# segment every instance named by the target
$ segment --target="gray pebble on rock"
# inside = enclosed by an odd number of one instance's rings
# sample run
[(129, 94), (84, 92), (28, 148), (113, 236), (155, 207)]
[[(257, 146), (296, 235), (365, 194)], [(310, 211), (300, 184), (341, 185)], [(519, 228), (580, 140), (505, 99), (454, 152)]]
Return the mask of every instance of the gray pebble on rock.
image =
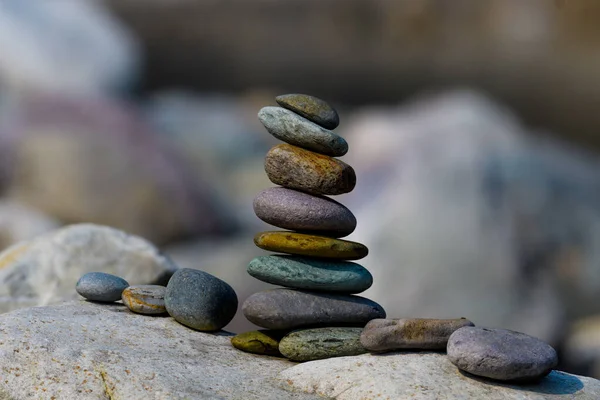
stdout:
[(294, 190), (280, 187), (275, 187), (264, 190), (258, 194), (254, 200), (253, 207), (257, 217), (269, 224), (285, 229), (334, 237), (343, 237), (352, 233), (356, 227), (357, 222), (355, 217), (351, 211), (343, 205), (329, 198), (308, 194)]
[(122, 278), (111, 274), (100, 272), (91, 272), (83, 275), (76, 284), (76, 290), (78, 294), (87, 299), (92, 301), (111, 302), (120, 300), (123, 290), (129, 286), (128, 282)]
[(451, 334), (458, 329), (467, 326), (475, 326), (472, 322), (465, 318), (451, 319), (437, 319), (410, 318), (406, 319), (375, 319), (370, 321), (365, 327), (361, 336), (361, 342), (364, 347), (371, 351), (378, 352), (390, 351), (402, 349), (441, 350), (446, 349), (448, 340)]
[(339, 124), (339, 116), (336, 110), (329, 104), (323, 100), (313, 96), (302, 94), (288, 94), (284, 95), (276, 96), (276, 101), (279, 105), (296, 113), (328, 129), (335, 129)]
[(368, 289), (372, 284), (373, 280), (372, 276), (367, 269), (356, 263), (345, 261), (337, 261), (325, 260), (317, 258), (287, 255), (271, 255), (254, 258), (249, 264), (247, 270), (249, 274), (255, 278), (268, 283), (300, 289), (353, 293), (359, 293)]
[(237, 296), (232, 287), (225, 282), (203, 271), (185, 268), (176, 271), (168, 283), (165, 296), (165, 305), (168, 313), (177, 321), (191, 328), (202, 331), (217, 331), (229, 323), (236, 313), (238, 304)]
[(363, 354), (369, 352), (361, 344), (360, 337), (363, 328), (341, 327), (328, 327), (293, 331), (282, 338), (279, 344), (279, 350), (283, 356), (293, 361), (310, 361), (335, 357), (352, 356)]
[(376, 318), (385, 318), (385, 311), (380, 305), (373, 301), (359, 296), (314, 292), (292, 289), (274, 289), (255, 293), (247, 298), (243, 305), (242, 309), (245, 316), (249, 321), (259, 326), (269, 329), (294, 329), (304, 327), (342, 326), (357, 326), (362, 327), (369, 321)]
[(558, 363), (558, 358), (556, 352), (551, 346), (537, 338), (521, 333), (508, 330), (476, 327), (464, 327), (455, 331), (450, 337), (448, 342), (447, 351), (450, 361), (460, 369), (474, 375), (505, 381), (529, 381), (536, 380), (548, 374)]
[(322, 154), (336, 157), (345, 155), (348, 150), (348, 144), (342, 137), (289, 110), (279, 107), (264, 107), (258, 112), (258, 117), (269, 133), (278, 139), (293, 145)]

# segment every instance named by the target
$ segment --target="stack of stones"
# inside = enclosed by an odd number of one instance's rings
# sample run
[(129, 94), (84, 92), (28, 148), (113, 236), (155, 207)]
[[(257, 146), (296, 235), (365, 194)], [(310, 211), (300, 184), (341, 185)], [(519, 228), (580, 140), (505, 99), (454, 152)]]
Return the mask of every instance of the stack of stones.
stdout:
[(280, 107), (264, 107), (257, 115), (270, 134), (286, 143), (274, 146), (265, 157), (265, 169), (270, 181), (280, 186), (264, 190), (254, 199), (254, 210), (259, 219), (287, 231), (271, 231), (258, 233), (254, 239), (256, 246), (266, 250), (283, 254), (263, 256), (250, 261), (247, 272), (256, 279), (285, 287), (252, 294), (243, 305), (243, 313), (248, 320), (266, 330), (248, 332), (234, 337), (231, 342), (236, 348), (255, 353), (284, 356), (292, 360), (301, 361), (360, 354), (367, 352), (360, 343), (360, 335), (365, 324), (374, 318), (385, 318), (385, 312), (381, 306), (371, 300), (354, 295), (370, 288), (373, 277), (362, 265), (348, 261), (362, 259), (369, 251), (363, 244), (339, 239), (353, 233), (357, 220), (348, 208), (326, 196), (338, 195), (352, 191), (356, 183), (355, 171), (350, 166), (335, 158), (347, 154), (348, 146), (345, 140), (332, 131), (339, 123), (338, 114), (329, 104), (312, 96), (293, 94), (276, 97)]

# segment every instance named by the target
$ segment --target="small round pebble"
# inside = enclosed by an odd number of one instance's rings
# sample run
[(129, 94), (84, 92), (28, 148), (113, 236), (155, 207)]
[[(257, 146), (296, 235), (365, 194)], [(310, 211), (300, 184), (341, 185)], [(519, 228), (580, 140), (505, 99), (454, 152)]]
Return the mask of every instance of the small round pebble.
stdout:
[(313, 96), (302, 94), (289, 94), (276, 97), (276, 101), (279, 105), (296, 113), (328, 129), (335, 129), (339, 124), (339, 116), (336, 110), (323, 100)]
[(289, 110), (278, 107), (264, 107), (259, 111), (258, 116), (260, 122), (264, 125), (268, 132), (276, 138), (290, 144), (322, 154), (337, 157), (345, 155), (348, 151), (348, 144), (344, 139), (332, 131), (328, 130)]
[(76, 290), (78, 294), (87, 299), (92, 301), (109, 302), (114, 302), (120, 300), (122, 292), (129, 286), (128, 282), (122, 278), (111, 274), (100, 272), (91, 272), (83, 275), (78, 281), (76, 285)]
[(203, 271), (184, 268), (176, 271), (170, 279), (166, 289), (165, 304), (167, 311), (176, 321), (191, 328), (202, 331), (215, 331), (221, 329), (231, 321), (237, 311), (238, 301), (237, 296), (232, 287), (225, 282)]
[(465, 318), (453, 319), (436, 319), (411, 318), (407, 319), (375, 319), (370, 321), (365, 327), (361, 336), (361, 344), (370, 351), (379, 352), (390, 351), (402, 349), (439, 350), (446, 349), (448, 340), (451, 334), (458, 329), (467, 326), (475, 326), (472, 322)]
[(284, 330), (306, 327), (351, 326), (362, 327), (369, 321), (376, 318), (385, 318), (385, 311), (380, 305), (369, 299), (358, 296), (305, 291), (301, 290), (279, 288), (255, 293), (248, 297), (244, 303), (242, 309), (245, 316), (250, 322), (267, 329)]
[(283, 336), (290, 332), (286, 331), (262, 330), (256, 330), (236, 335), (231, 340), (232, 345), (236, 348), (243, 351), (256, 354), (275, 356), (281, 357), (282, 356), (279, 350), (279, 342)]
[(154, 314), (161, 314), (166, 312), (164, 297), (166, 292), (166, 287), (157, 285), (133, 285), (125, 289), (122, 293), (122, 301), (132, 312), (151, 315)]
[(533, 381), (546, 376), (558, 363), (557, 353), (551, 346), (537, 338), (521, 333), (508, 330), (477, 327), (464, 327), (455, 331), (449, 338), (447, 349), (448, 356), (451, 362), (463, 371), (479, 376), (504, 381)]
[(295, 232), (281, 231), (268, 231), (258, 233), (254, 238), (254, 243), (259, 247), (265, 250), (276, 252), (332, 259), (357, 260), (366, 257), (368, 253), (368, 248), (361, 243), (322, 236), (304, 234)]
[(363, 354), (369, 352), (361, 344), (359, 339), (362, 331), (362, 328), (330, 327), (294, 331), (285, 336), (279, 343), (279, 350), (283, 356), (293, 361), (307, 361), (347, 356), (353, 356)]
[(339, 238), (351, 234), (356, 227), (357, 222), (355, 217), (350, 210), (341, 204), (331, 199), (281, 187), (275, 187), (264, 190), (258, 194), (254, 201), (253, 207), (257, 217), (269, 224), (282, 228), (308, 233), (312, 233)]
[(356, 184), (356, 177), (355, 172), (351, 166), (337, 159), (287, 144), (281, 144), (272, 148), (267, 154), (265, 160), (265, 170), (269, 179), (275, 184), (309, 193), (321, 195), (337, 195), (351, 192)]
[(345, 261), (330, 261), (307, 257), (287, 255), (270, 255), (255, 258), (249, 263), (247, 271), (251, 276), (264, 282), (287, 287), (302, 289), (348, 293), (348, 294), (364, 292), (372, 285), (373, 278), (367, 269), (356, 263)]

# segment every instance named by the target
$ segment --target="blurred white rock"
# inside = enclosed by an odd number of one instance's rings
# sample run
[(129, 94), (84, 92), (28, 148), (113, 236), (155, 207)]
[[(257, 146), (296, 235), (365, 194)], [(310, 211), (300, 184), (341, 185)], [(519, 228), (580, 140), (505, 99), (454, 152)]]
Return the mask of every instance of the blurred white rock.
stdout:
[(0, 87), (12, 91), (30, 90), (59, 91), (77, 95), (104, 92), (130, 85), (135, 77), (140, 58), (139, 45), (131, 33), (108, 12), (102, 2), (95, 0), (56, 0), (52, 1), (20, 0), (4, 0), (0, 4)]
[(348, 239), (364, 242), (371, 250), (363, 264), (374, 274), (374, 286), (364, 294), (382, 303), (390, 317), (466, 317), (478, 324), (519, 330), (555, 343), (563, 334), (565, 309), (570, 315), (600, 310), (600, 179), (597, 173), (600, 163), (590, 155), (543, 139), (524, 128), (511, 113), (476, 92), (458, 91), (424, 97), (398, 108), (376, 108), (364, 110), (345, 122), (342, 134), (350, 143), (350, 151), (344, 160), (356, 169), (358, 181), (355, 191), (340, 198), (357, 216), (358, 228)]
[(0, 251), (18, 242), (31, 239), (37, 236), (59, 228), (61, 224), (58, 220), (38, 210), (16, 202), (8, 200), (0, 200)]

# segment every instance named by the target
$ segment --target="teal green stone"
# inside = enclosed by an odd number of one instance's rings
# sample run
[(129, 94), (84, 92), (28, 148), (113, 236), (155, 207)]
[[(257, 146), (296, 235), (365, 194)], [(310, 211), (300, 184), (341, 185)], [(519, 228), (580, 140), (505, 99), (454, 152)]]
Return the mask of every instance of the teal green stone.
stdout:
[(279, 351), (287, 358), (293, 361), (307, 361), (346, 356), (353, 356), (363, 354), (369, 352), (360, 344), (360, 336), (363, 328), (330, 327), (328, 328), (319, 328), (293, 331), (284, 337), (279, 344)]
[(270, 255), (255, 258), (249, 264), (247, 270), (250, 275), (262, 281), (273, 284), (293, 288), (311, 290), (316, 290), (347, 293), (359, 293), (367, 289), (372, 285), (373, 279), (368, 270), (356, 263), (345, 261), (339, 261), (289, 255)]

